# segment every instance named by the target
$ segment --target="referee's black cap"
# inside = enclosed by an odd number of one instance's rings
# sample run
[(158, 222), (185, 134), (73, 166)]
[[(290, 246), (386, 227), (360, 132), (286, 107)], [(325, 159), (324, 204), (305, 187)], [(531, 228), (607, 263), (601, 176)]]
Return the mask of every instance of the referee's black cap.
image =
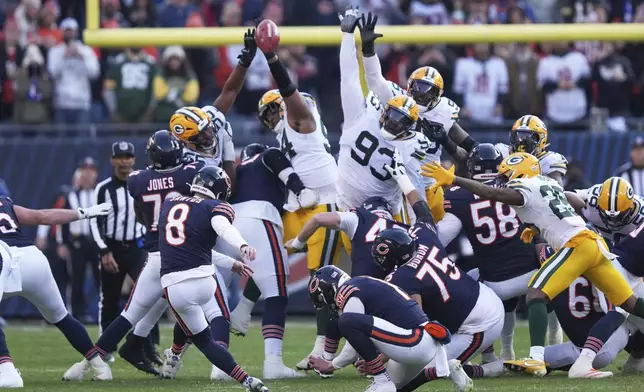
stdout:
[(112, 158), (121, 157), (134, 157), (134, 146), (132, 143), (124, 141), (120, 141), (112, 144)]

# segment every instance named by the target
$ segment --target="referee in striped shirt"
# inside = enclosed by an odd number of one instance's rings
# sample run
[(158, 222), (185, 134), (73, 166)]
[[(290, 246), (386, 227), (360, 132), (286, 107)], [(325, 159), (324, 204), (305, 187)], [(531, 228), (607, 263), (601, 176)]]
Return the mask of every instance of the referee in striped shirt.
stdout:
[(615, 176), (620, 177), (628, 181), (632, 186), (635, 194), (640, 196), (644, 195), (644, 137), (638, 136), (633, 141), (631, 145), (630, 157), (630, 161), (617, 169)]
[[(121, 141), (113, 144), (111, 163), (113, 167), (113, 172), (112, 176), (98, 183), (95, 189), (93, 203), (112, 202), (113, 210), (105, 217), (91, 220), (91, 227), (92, 235), (101, 255), (100, 272), (100, 286), (99, 323), (103, 330), (119, 315), (121, 310), (119, 304), (121, 296), (121, 290), (126, 274), (136, 281), (143, 267), (148, 254), (141, 248), (145, 227), (136, 221), (134, 209), (134, 202), (127, 189), (127, 179), (133, 168), (135, 162), (134, 147), (130, 142)], [(114, 351), (117, 347), (113, 347), (110, 352)]]

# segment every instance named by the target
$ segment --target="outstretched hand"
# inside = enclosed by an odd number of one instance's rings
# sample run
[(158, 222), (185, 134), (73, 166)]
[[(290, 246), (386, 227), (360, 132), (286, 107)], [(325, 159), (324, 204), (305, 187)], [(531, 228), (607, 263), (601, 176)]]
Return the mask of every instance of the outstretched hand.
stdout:
[(429, 177), (434, 178), (439, 186), (449, 185), (453, 184), (455, 177), (454, 172), (455, 166), (451, 166), (449, 170), (442, 167), (442, 165), (438, 162), (426, 162), (421, 168), (421, 175), (425, 177)]
[(377, 25), (378, 16), (369, 12), (365, 18), (365, 14), (362, 14), (358, 26), (360, 30), (362, 45), (362, 50), (364, 55), (368, 57), (375, 54), (375, 41), (379, 38), (383, 37), (383, 35), (375, 32), (376, 23)]
[(255, 34), (256, 30), (253, 28), (248, 30), (244, 35), (244, 47), (238, 57), (239, 64), (247, 68), (249, 67), (253, 60), (257, 51), (257, 44), (255, 40)]
[(344, 13), (339, 13), (338, 15), (340, 22), (341, 31), (345, 33), (354, 33), (355, 29), (359, 23), (358, 8), (353, 8), (353, 6), (348, 6)]

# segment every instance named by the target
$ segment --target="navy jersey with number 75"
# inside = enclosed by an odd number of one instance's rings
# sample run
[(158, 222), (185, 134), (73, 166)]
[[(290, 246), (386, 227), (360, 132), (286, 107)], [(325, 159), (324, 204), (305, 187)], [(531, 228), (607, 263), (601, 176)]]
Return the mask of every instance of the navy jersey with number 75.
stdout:
[(174, 272), (185, 271), (212, 264), (212, 249), (215, 245), (218, 237), (211, 224), (211, 219), (216, 216), (223, 216), (232, 224), (234, 217), (234, 211), (231, 205), (221, 200), (203, 199), (197, 197), (175, 196), (163, 202), (159, 224), (159, 248), (161, 255), (161, 276)]
[(408, 230), (412, 237), (416, 238), (418, 246), (415, 256), (389, 276), (387, 280), (412, 295), (420, 295), (422, 302), (422, 307), (428, 318), (439, 322), (449, 329), (451, 333), (456, 333), (474, 307), (478, 299), (480, 287), (478, 283), (454, 264), (448, 257), (447, 253), (439, 241), (434, 224), (430, 222), (419, 221)]

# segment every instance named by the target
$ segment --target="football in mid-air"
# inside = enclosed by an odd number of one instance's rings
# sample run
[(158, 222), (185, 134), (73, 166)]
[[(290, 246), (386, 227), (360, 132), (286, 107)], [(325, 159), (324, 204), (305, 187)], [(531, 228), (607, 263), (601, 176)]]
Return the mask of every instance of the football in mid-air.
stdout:
[(280, 41), (280, 36), (278, 27), (272, 20), (268, 19), (263, 19), (259, 24), (256, 29), (255, 39), (258, 47), (261, 51), (265, 53), (270, 52), (274, 52), (279, 45)]

